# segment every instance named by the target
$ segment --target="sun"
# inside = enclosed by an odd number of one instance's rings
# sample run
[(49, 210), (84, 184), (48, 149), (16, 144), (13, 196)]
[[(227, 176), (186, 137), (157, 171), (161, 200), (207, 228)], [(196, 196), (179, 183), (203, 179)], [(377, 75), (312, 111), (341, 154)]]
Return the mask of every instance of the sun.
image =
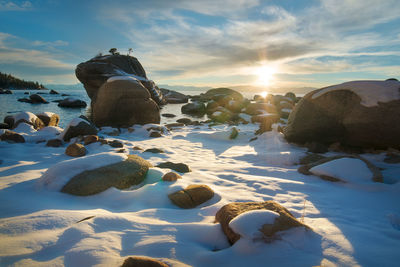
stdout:
[(274, 75), (275, 75), (277, 71), (276, 67), (267, 65), (264, 65), (256, 69), (255, 73), (258, 77), (256, 83), (260, 85), (267, 86), (271, 85), (272, 80), (274, 79)]

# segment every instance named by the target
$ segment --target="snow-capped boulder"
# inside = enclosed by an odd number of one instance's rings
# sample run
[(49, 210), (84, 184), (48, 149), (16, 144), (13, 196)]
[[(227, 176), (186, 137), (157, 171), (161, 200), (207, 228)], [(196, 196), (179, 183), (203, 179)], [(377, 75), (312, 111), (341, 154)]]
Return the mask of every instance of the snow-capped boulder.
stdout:
[(41, 113), (36, 115), (36, 116), (41, 119), (45, 126), (58, 126), (60, 119), (59, 115), (56, 114), (51, 112), (45, 112)]
[(135, 124), (160, 123), (160, 110), (156, 102), (151, 97), (151, 95), (147, 89), (137, 79), (124, 76), (116, 76), (111, 78), (100, 87), (97, 92), (96, 98), (92, 100), (92, 111), (94, 123), (98, 126), (127, 127)]
[(58, 163), (47, 170), (40, 179), (39, 183), (51, 190), (55, 190), (74, 195), (85, 196), (99, 193), (111, 187), (115, 187), (119, 189), (125, 189), (142, 182), (145, 178), (147, 171), (152, 165), (141, 157), (134, 155), (129, 155), (114, 153), (101, 153), (82, 157), (76, 158)]
[(147, 79), (144, 69), (136, 58), (128, 56), (116, 55), (107, 55), (109, 56), (97, 57), (78, 65), (76, 72), (78, 79), (83, 83), (88, 94), (92, 101), (91, 103), (94, 123), (99, 126), (127, 127), (136, 124), (159, 123), (160, 119), (158, 104), (163, 104), (162, 94), (153, 81)]
[(187, 209), (196, 207), (204, 203), (209, 200), (214, 196), (214, 192), (209, 186), (205, 185), (190, 185), (182, 190), (169, 194), (168, 197), (173, 203), (179, 207)]
[(25, 143), (25, 140), (23, 136), (18, 133), (8, 130), (4, 130), (6, 131), (0, 132), (0, 140), (3, 141), (18, 143)]
[(61, 138), (65, 141), (69, 141), (71, 138), (79, 136), (90, 135), (97, 135), (97, 130), (95, 126), (93, 125), (88, 121), (82, 118), (74, 118), (64, 130), (62, 134), (61, 133)]
[(7, 116), (4, 118), (4, 122), (8, 124), (10, 127), (10, 129), (13, 129), (17, 128), (20, 123), (24, 123), (28, 124), (32, 126), (37, 130), (42, 128), (46, 126), (41, 119), (34, 114), (30, 112), (20, 112), (19, 114)]
[(365, 183), (372, 182), (383, 182), (383, 176), (379, 169), (376, 166), (366, 159), (357, 155), (344, 155), (342, 156), (336, 156), (325, 158), (319, 160), (299, 167), (298, 171), (303, 174), (308, 175), (315, 175), (325, 180), (335, 182)]
[(400, 147), (400, 124), (396, 121), (400, 116), (400, 82), (396, 80), (387, 80), (385, 81), (357, 81), (349, 82), (324, 88), (310, 92), (298, 103), (290, 114), (287, 126), (284, 131), (285, 136), (288, 141), (302, 143), (314, 141), (327, 144), (339, 142), (347, 146), (382, 148), (392, 147), (396, 148)]
[[(273, 201), (267, 201), (265, 202), (243, 202), (231, 203), (224, 206), (215, 214), (215, 221), (220, 223), (223, 231), (232, 245), (242, 237), (252, 238), (250, 237), (259, 230), (266, 239), (270, 240), (274, 238), (277, 232), (287, 230), (294, 227), (309, 227), (299, 221), (284, 207)], [(252, 211), (259, 211), (257, 212), (250, 212)]]

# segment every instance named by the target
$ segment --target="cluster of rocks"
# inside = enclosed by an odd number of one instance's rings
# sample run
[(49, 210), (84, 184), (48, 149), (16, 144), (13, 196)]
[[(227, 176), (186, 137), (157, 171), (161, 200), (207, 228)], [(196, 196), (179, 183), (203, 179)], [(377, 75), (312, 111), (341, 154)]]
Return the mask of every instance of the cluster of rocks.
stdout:
[(259, 123), (260, 127), (256, 134), (260, 134), (266, 131), (270, 131), (273, 123), (282, 122), (287, 119), (291, 111), (300, 98), (296, 97), (293, 93), (288, 93), (284, 96), (280, 95), (269, 95), (265, 97), (258, 95), (251, 101), (243, 97), (243, 95), (236, 91), (228, 88), (218, 88), (210, 90), (205, 93), (198, 96), (192, 97), (192, 102), (185, 105), (181, 108), (182, 113), (194, 116), (203, 116), (207, 114), (211, 121), (215, 123), (227, 123), (231, 124), (244, 123)]
[(12, 91), (8, 89), (6, 89), (0, 88), (0, 94), (12, 94)]

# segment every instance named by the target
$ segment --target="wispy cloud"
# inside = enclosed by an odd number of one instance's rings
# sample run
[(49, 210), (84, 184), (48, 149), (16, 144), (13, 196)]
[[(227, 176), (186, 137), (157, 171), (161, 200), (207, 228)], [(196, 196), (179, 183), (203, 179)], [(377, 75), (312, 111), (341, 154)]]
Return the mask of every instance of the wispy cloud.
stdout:
[(33, 7), (32, 3), (29, 1), (0, 1), (0, 11), (24, 11), (31, 10)]

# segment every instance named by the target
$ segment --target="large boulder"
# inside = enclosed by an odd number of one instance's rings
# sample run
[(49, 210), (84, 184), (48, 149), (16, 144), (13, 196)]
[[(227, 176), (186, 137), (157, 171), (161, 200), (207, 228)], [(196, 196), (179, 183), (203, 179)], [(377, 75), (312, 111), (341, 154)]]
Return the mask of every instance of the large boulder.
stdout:
[(128, 127), (134, 124), (159, 123), (160, 121), (160, 110), (156, 102), (151, 97), (151, 95), (147, 89), (137, 80), (132, 78), (133, 79), (114, 79), (104, 83), (99, 89), (96, 97), (92, 104), (93, 121), (98, 126)]
[(215, 222), (219, 222), (221, 226), (223, 231), (227, 237), (230, 243), (233, 244), (240, 239), (241, 236), (230, 228), (229, 224), (233, 219), (239, 215), (249, 211), (260, 210), (267, 210), (275, 212), (279, 214), (279, 217), (276, 218), (272, 224), (267, 224), (263, 225), (260, 231), (267, 239), (272, 239), (277, 232), (287, 230), (294, 227), (302, 227), (309, 228), (299, 221), (285, 208), (279, 204), (273, 201), (266, 201), (264, 202), (243, 202), (231, 203), (224, 206), (216, 213), (215, 218)]
[(202, 116), (204, 115), (206, 111), (206, 107), (204, 103), (195, 101), (197, 102), (195, 102), (189, 103), (182, 106), (181, 108), (181, 112), (184, 114), (192, 115), (197, 116)]
[(99, 56), (78, 65), (76, 71), (76, 75), (83, 84), (92, 102), (91, 104), (94, 123), (98, 126), (106, 126), (119, 127), (130, 126), (134, 124), (159, 123), (160, 119), (158, 104), (164, 103), (162, 93), (152, 80), (148, 80), (145, 72), (141, 64), (136, 58), (129, 56), (115, 54), (113, 55)]
[(232, 100), (239, 101), (243, 101), (244, 98), (242, 94), (232, 89), (228, 88), (215, 88), (209, 90), (205, 93), (201, 95), (201, 99), (204, 100), (213, 100), (218, 102), (219, 101), (224, 99), (225, 100), (230, 99), (227, 101)]
[(58, 103), (59, 108), (60, 107), (71, 108), (85, 108), (87, 105), (85, 101), (78, 99), (70, 97), (67, 98), (62, 100)]
[(152, 165), (141, 157), (134, 155), (128, 155), (128, 158), (124, 161), (112, 164), (80, 173), (72, 178), (65, 184), (61, 190), (62, 192), (74, 195), (85, 196), (99, 193), (111, 187), (115, 187), (119, 189), (125, 189), (138, 184), (144, 180), (148, 170)]
[(346, 146), (361, 147), (384, 148), (392, 147), (396, 148), (400, 148), (400, 124), (396, 121), (400, 116), (400, 82), (395, 80), (388, 80), (384, 81), (354, 81), (328, 87), (313, 91), (307, 94), (294, 108), (290, 114), (287, 127), (285, 127), (284, 132), (286, 139), (291, 142), (303, 143), (310, 142), (318, 142), (328, 144), (338, 142)]

